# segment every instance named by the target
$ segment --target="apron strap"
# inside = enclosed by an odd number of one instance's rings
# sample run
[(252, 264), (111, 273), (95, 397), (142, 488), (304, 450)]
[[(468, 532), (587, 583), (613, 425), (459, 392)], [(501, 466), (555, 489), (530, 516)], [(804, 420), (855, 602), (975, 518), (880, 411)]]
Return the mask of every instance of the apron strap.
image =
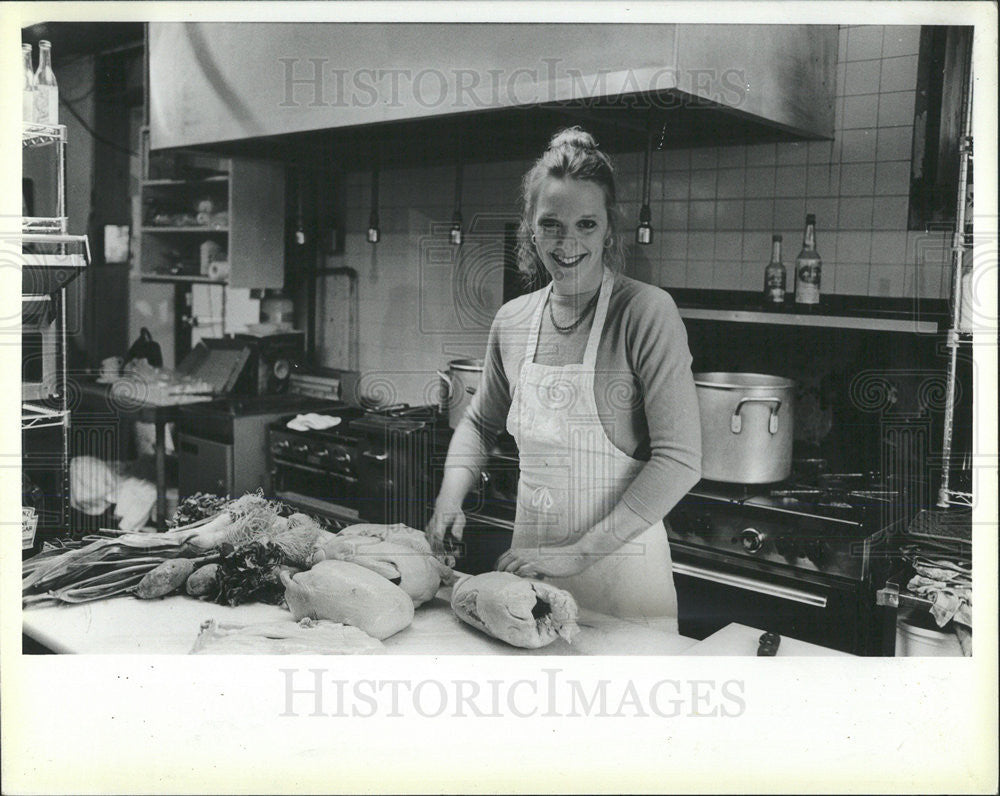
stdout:
[(533, 362), (535, 357), (542, 319), (545, 306), (552, 289), (551, 281), (541, 293), (539, 302), (533, 313), (526, 348), (526, 358), (523, 364), (528, 364)]
[(609, 269), (605, 268), (600, 289), (600, 294), (596, 308), (594, 317), (583, 359), (583, 366), (586, 371), (593, 373), (596, 366), (597, 352), (599, 343), (605, 322), (614, 280), (614, 273)]

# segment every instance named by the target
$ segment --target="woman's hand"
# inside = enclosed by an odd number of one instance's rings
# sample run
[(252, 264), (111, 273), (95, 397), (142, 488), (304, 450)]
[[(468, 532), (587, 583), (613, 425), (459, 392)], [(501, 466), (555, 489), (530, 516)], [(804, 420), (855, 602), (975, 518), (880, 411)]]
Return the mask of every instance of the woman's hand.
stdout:
[(461, 541), (466, 520), (461, 508), (461, 503), (440, 500), (435, 504), (435, 509), (425, 532), (432, 547), (436, 551), (443, 549), (445, 540), (449, 534), (456, 541)]
[(580, 574), (592, 561), (588, 559), (573, 545), (539, 548), (512, 548), (499, 557), (496, 567), (497, 571), (507, 571), (522, 577), (564, 577)]

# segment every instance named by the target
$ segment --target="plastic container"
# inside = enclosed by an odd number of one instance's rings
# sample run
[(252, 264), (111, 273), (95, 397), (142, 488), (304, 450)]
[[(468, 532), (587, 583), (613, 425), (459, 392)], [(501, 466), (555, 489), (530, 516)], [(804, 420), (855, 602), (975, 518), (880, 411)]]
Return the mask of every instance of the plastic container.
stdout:
[(962, 657), (962, 650), (955, 633), (938, 627), (930, 614), (911, 612), (900, 616), (897, 621), (895, 652), (895, 657)]

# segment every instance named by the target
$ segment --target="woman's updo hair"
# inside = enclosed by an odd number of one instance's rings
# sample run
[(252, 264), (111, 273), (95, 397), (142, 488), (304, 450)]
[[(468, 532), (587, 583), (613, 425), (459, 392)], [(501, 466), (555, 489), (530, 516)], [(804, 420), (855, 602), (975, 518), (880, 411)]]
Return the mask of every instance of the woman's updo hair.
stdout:
[(615, 271), (623, 270), (625, 260), (625, 249), (622, 233), (624, 220), (617, 206), (614, 167), (606, 154), (600, 150), (593, 136), (577, 126), (559, 130), (551, 139), (548, 148), (525, 175), (522, 182), (522, 213), (518, 237), (518, 268), (532, 286), (542, 286), (550, 278), (532, 243), (532, 223), (542, 182), (546, 177), (569, 178), (589, 181), (600, 187), (604, 195), (611, 243), (604, 248), (603, 263)]

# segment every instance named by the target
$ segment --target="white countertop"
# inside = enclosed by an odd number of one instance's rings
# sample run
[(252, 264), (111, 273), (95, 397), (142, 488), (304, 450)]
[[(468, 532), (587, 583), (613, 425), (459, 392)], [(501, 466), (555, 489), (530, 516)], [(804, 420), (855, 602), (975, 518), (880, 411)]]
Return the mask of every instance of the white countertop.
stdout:
[[(74, 605), (57, 605), (23, 609), (23, 633), (55, 652), (93, 654), (189, 654), (203, 622), (210, 619), (236, 624), (249, 624), (292, 619), (288, 611), (281, 607), (256, 603), (231, 608), (182, 596), (147, 601), (128, 596)], [(701, 641), (582, 610), (579, 622), (581, 630), (571, 645), (561, 639), (535, 651), (513, 647), (483, 634), (455, 617), (449, 605), (450, 588), (443, 588), (434, 599), (417, 609), (412, 625), (384, 641), (387, 653), (407, 655), (634, 655), (755, 656), (762, 630), (733, 623)], [(783, 636), (776, 656), (846, 656), (844, 653)]]
[[(237, 624), (292, 620), (287, 609), (256, 603), (231, 608), (182, 596), (146, 601), (127, 596), (75, 605), (61, 605), (28, 608), (23, 611), (23, 633), (56, 652), (95, 654), (188, 654), (203, 622), (210, 619)], [(592, 613), (581, 612), (581, 630), (571, 645), (560, 639), (539, 650), (519, 649), (489, 637), (455, 617), (447, 600), (451, 589), (442, 589), (436, 598), (417, 609), (411, 626), (383, 641), (389, 653), (416, 655), (627, 655), (632, 654), (677, 655), (696, 644), (695, 640)]]

